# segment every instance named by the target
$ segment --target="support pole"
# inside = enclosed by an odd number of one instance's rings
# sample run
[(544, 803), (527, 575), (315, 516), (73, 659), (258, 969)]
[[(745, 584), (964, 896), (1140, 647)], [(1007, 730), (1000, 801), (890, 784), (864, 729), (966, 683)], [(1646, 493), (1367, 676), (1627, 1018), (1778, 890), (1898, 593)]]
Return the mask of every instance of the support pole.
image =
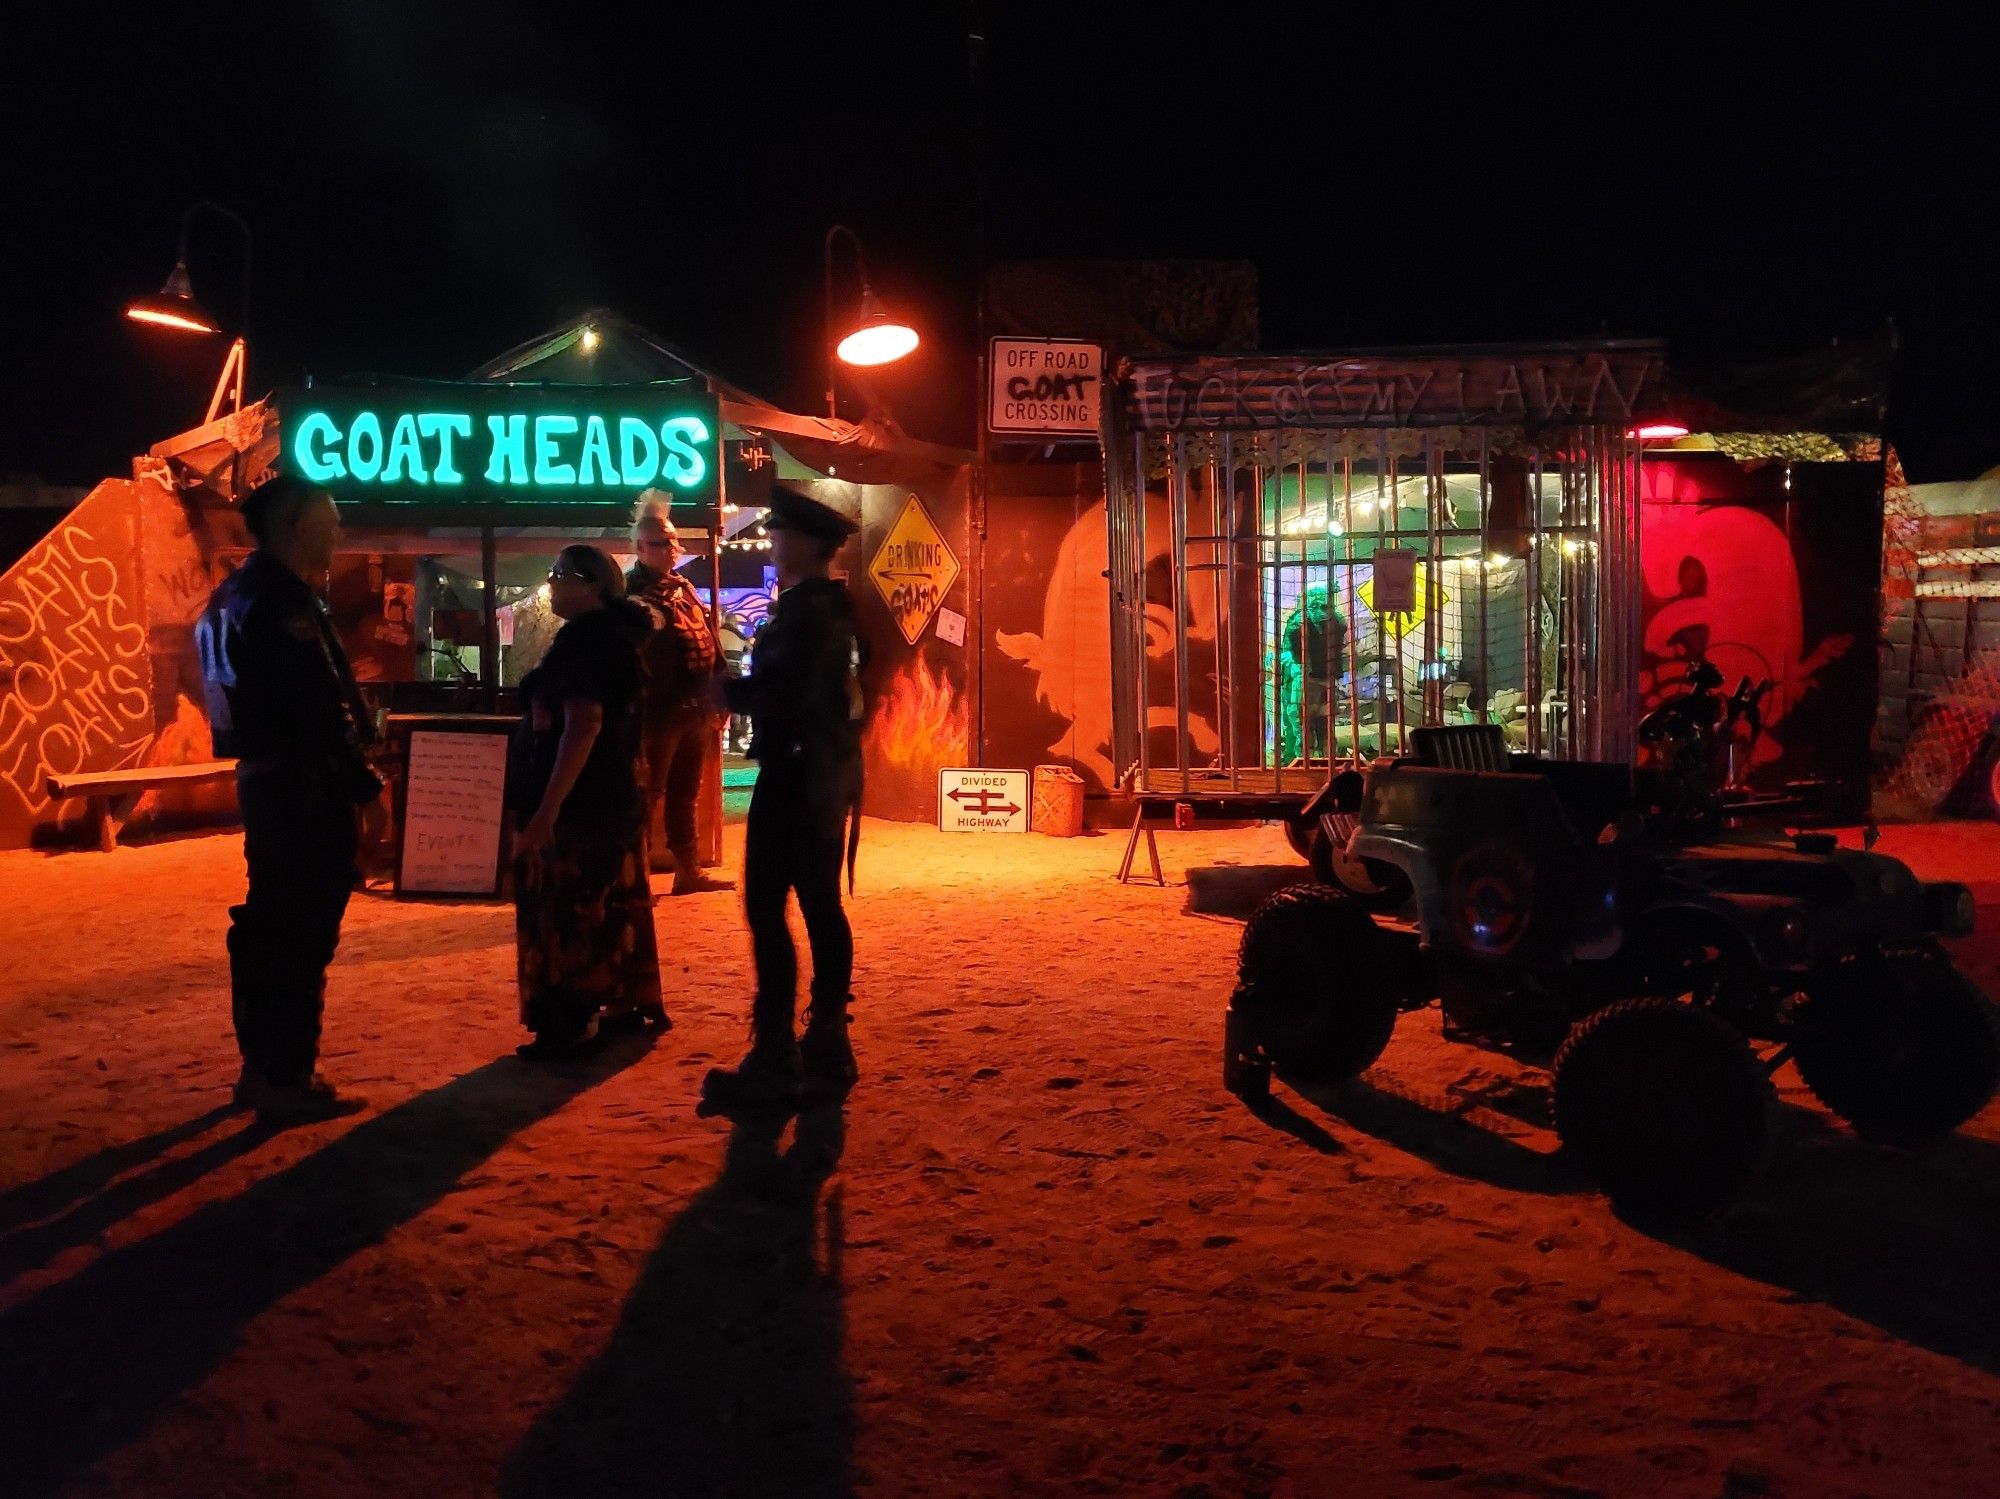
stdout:
[[(698, 862), (706, 869), (722, 864), (722, 837), (725, 818), (721, 734), (712, 730), (704, 730), (704, 748), (701, 793), (698, 808)], [(711, 632), (719, 644), (721, 619), (720, 602), (720, 577), (723, 518), (727, 487), (727, 456), (717, 468), (717, 488), (708, 533), (711, 580), (709, 612)], [(720, 445), (726, 456), (727, 440)]]
[(967, 57), (972, 107), (974, 210), (975, 345), (977, 353), (975, 400), (976, 459), (970, 496), (968, 610), (971, 617), (967, 667), (974, 710), (971, 719), (970, 764), (987, 765), (984, 683), (986, 550), (990, 488), (990, 441), (988, 429), (988, 384), (991, 379), (986, 279), (987, 225), (985, 57), (986, 35), (977, 4), (968, 4)]
[(484, 712), (497, 713), (500, 676), (498, 655), (499, 633), (497, 617), (497, 551), (494, 526), (489, 523), (481, 525), (482, 639), (480, 658), (480, 678)]

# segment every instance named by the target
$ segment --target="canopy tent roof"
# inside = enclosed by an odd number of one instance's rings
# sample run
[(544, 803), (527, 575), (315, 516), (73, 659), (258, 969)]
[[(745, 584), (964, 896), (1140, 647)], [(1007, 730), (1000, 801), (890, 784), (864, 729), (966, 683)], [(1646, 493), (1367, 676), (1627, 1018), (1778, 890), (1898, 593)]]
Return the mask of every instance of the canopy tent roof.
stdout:
[(692, 377), (706, 381), (723, 399), (769, 405), (694, 361), (687, 353), (613, 310), (595, 307), (481, 364), (465, 378), (474, 380), (602, 385), (633, 384)]
[[(715, 374), (673, 344), (611, 309), (597, 308), (585, 312), (479, 366), (467, 378), (518, 383), (621, 384), (694, 377), (706, 381), (717, 394), (729, 439), (759, 434), (777, 439), (800, 466), (858, 483), (895, 482), (913, 465), (961, 466), (973, 462), (975, 454), (910, 438), (891, 422), (872, 418), (859, 425), (839, 419), (793, 414)], [(595, 332), (594, 347), (585, 350), (585, 331)]]

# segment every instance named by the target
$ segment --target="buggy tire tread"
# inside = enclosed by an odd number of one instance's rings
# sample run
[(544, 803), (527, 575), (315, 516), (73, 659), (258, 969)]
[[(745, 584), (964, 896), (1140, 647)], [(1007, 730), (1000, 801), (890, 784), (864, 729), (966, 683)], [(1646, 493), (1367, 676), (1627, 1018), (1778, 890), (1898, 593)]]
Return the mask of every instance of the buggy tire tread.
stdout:
[(1375, 1061), (1387, 1044), (1401, 1009), (1395, 966), (1380, 932), (1361, 905), (1336, 890), (1318, 885), (1299, 885), (1277, 892), (1262, 903), (1246, 924), (1239, 956), (1238, 1007), (1246, 1025), (1281, 1073), (1308, 1082), (1332, 1081), (1353, 1077)]
[[(1699, 1219), (1724, 1205), (1757, 1169), (1768, 1141), (1776, 1092), (1743, 1035), (1712, 1011), (1660, 996), (1642, 996), (1614, 1002), (1590, 1013), (1572, 1027), (1553, 1059), (1552, 1104), (1558, 1138), (1618, 1207), (1648, 1215)], [(1699, 1133), (1665, 1145), (1644, 1138), (1645, 1118), (1617, 1117), (1600, 1106), (1638, 1074), (1659, 1065), (1682, 1069), (1664, 1079), (1667, 1092), (1701, 1104)]]
[(1881, 1068), (1870, 1065), (1894, 1038), (1891, 1032), (1862, 1029), (1845, 1045), (1826, 1035), (1801, 1035), (1793, 1048), (1800, 1075), (1817, 1099), (1864, 1138), (1880, 1143), (1914, 1148), (1953, 1131), (1979, 1112), (1993, 1096), (2000, 1077), (2000, 1011), (1943, 951), (1932, 951), (1910, 962), (1922, 971), (1906, 975), (1924, 986), (1886, 999), (1892, 1006), (1920, 1006), (1929, 1010), (1932, 1076), (1920, 1080), (1904, 1079), (1902, 1088), (1889, 1085)]

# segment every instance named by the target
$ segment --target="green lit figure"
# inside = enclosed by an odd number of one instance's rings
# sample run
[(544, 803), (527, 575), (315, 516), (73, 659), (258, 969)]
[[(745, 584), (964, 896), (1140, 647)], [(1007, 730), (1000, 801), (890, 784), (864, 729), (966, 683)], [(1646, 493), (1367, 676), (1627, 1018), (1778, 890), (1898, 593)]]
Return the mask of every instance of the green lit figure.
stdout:
[(1309, 755), (1302, 747), (1301, 712), (1311, 728), (1306, 740), (1311, 760), (1328, 759), (1328, 710), (1330, 685), (1344, 675), (1348, 625), (1331, 603), (1325, 586), (1309, 587), (1302, 601), (1286, 618), (1279, 638), (1278, 667), (1279, 742), (1281, 763), (1292, 763)]

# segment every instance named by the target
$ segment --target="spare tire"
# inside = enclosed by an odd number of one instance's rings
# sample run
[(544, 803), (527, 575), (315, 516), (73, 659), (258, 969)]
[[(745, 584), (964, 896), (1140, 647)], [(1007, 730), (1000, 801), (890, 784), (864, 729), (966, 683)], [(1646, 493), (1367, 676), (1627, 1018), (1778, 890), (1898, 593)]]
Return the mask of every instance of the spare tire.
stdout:
[(1401, 964), (1365, 910), (1333, 889), (1303, 884), (1269, 897), (1251, 917), (1242, 939), (1236, 1007), (1251, 1038), (1283, 1073), (1304, 1081), (1332, 1081), (1354, 1076), (1375, 1061), (1387, 1044), (1402, 1003)]
[(1800, 1073), (1815, 1096), (1866, 1139), (1912, 1147), (1948, 1133), (1982, 1110), (2000, 1081), (2000, 1037), (1993, 1005), (1942, 951), (1933, 949), (1905, 959), (1851, 967), (1839, 988), (1815, 996), (1793, 1045)]
[(1766, 1143), (1774, 1092), (1743, 1036), (1712, 1012), (1654, 995), (1611, 1003), (1574, 1025), (1553, 1059), (1553, 1105), (1557, 1132), (1563, 1144), (1620, 1209), (1642, 1214), (1694, 1219), (1726, 1204), (1754, 1171)]

